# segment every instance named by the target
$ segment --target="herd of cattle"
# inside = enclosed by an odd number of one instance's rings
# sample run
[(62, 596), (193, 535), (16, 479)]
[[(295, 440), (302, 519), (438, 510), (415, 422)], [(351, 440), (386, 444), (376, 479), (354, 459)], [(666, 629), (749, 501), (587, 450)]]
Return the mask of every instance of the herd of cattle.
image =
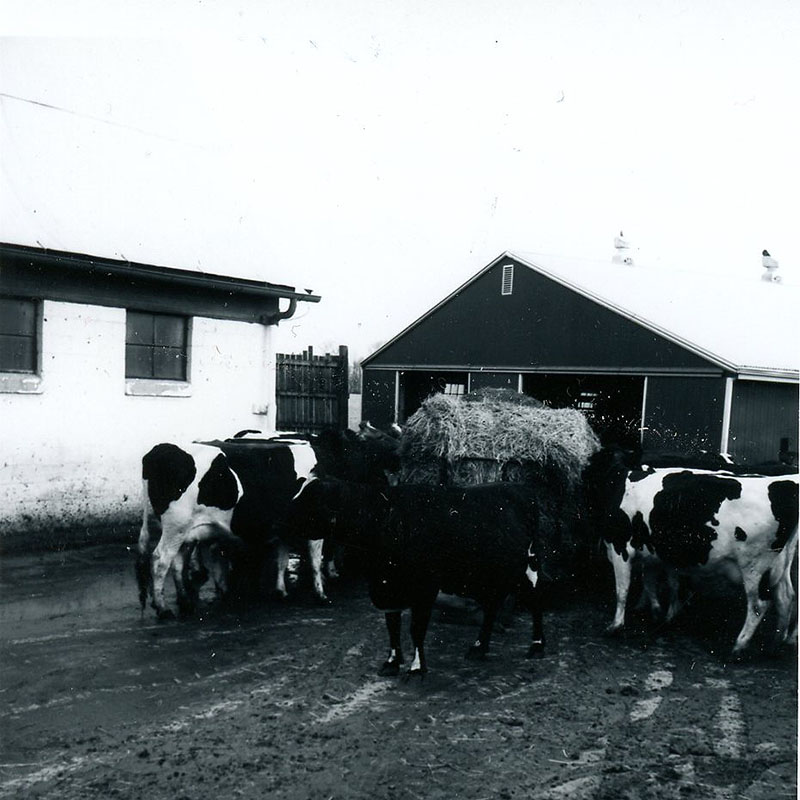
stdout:
[[(159, 619), (173, 616), (165, 601), (165, 582), (172, 574), (180, 614), (190, 614), (197, 606), (201, 586), (211, 579), (218, 597), (286, 594), (285, 576), (290, 552), (307, 551), (317, 600), (327, 602), (325, 579), (335, 574), (334, 552), (341, 552), (366, 575), (372, 604), (385, 612), (390, 651), (380, 674), (398, 674), (402, 663), (401, 610), (410, 609), (413, 652), (409, 675), (426, 671), (424, 641), (434, 601), (440, 591), (477, 600), (484, 613), (479, 635), (466, 655), (479, 658), (487, 653), (496, 616), (509, 595), (529, 608), (533, 626), (528, 656), (540, 655), (544, 647), (538, 505), (533, 487), (506, 482), (459, 488), (397, 483), (399, 431), (381, 432), (363, 422), (359, 432), (327, 432), (318, 436), (280, 435), (266, 438), (256, 431), (243, 431), (229, 439), (178, 445), (163, 442), (150, 450), (141, 461), (145, 501), (136, 568), (142, 610), (149, 597)], [(642, 568), (642, 601), (660, 618), (659, 583), (665, 582), (669, 592), (667, 622), (679, 611), (679, 578), (721, 574), (745, 589), (746, 618), (732, 650), (740, 658), (770, 606), (775, 607), (774, 645), (797, 641), (796, 573), (798, 541), (798, 473), (785, 468), (752, 470), (715, 460), (648, 457), (611, 447), (597, 452), (583, 472), (583, 507), (593, 535), (604, 545), (616, 581), (616, 610), (607, 632), (621, 632), (634, 567)]]

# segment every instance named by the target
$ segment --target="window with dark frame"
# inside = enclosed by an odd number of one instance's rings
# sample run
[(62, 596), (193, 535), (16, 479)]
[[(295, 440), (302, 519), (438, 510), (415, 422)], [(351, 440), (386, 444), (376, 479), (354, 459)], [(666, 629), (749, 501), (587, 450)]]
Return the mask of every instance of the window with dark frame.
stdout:
[(39, 350), (38, 333), (38, 304), (36, 300), (6, 297), (0, 297), (0, 372), (35, 374), (38, 369), (38, 354)]
[(188, 373), (188, 318), (183, 316), (127, 310), (126, 315), (126, 355), (125, 372), (126, 378), (136, 378), (181, 381), (186, 381)]

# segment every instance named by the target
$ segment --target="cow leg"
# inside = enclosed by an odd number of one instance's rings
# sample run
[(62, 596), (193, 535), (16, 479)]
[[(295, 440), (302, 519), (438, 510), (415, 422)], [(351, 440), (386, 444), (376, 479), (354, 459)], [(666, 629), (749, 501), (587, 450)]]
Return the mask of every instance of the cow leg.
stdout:
[(221, 600), (227, 595), (229, 586), (228, 581), (228, 576), (230, 569), (230, 562), (227, 556), (221, 549), (217, 543), (213, 542), (203, 546), (203, 561), (205, 566), (209, 573), (214, 585), (216, 600)]
[(325, 604), (330, 602), (325, 593), (322, 574), (323, 539), (308, 540), (308, 551), (312, 574), (314, 592), (319, 602)]
[[(151, 561), (152, 561), (152, 552), (150, 546), (151, 534), (161, 533), (161, 524), (146, 500), (143, 509), (143, 517), (138, 539), (135, 573), (137, 582), (140, 606), (143, 614), (148, 594), (152, 597), (153, 589)], [(144, 493), (147, 497), (147, 489), (145, 484)]]
[(667, 581), (669, 593), (669, 604), (665, 619), (667, 623), (671, 622), (675, 617), (680, 609), (680, 578), (677, 572), (668, 568), (667, 575)]
[(777, 615), (774, 638), (771, 650), (775, 652), (786, 642), (788, 637), (794, 599), (794, 591), (789, 573), (785, 572), (780, 578), (778, 582), (772, 589)]
[(493, 628), (499, 606), (503, 598), (494, 597), (482, 603), (483, 618), (477, 641), (469, 647), (465, 657), (469, 659), (484, 659), (488, 653)]
[(608, 557), (612, 564), (614, 570), (616, 591), (616, 605), (615, 614), (611, 624), (605, 629), (608, 636), (620, 633), (624, 627), (625, 619), (625, 611), (631, 578), (631, 564), (632, 554), (628, 549), (625, 559), (615, 551), (612, 545), (608, 543), (607, 548)]
[(532, 638), (526, 657), (531, 658), (540, 657), (544, 654), (545, 638), (543, 630), (543, 621), (542, 602), (540, 582), (540, 566), (532, 544), (528, 550), (528, 562), (525, 577), (521, 587), (521, 598), (531, 614), (532, 628)]
[(407, 674), (409, 678), (415, 675), (423, 675), (427, 670), (424, 648), (424, 642), (433, 606), (438, 590), (434, 589), (419, 597), (411, 606), (411, 624), (410, 628), (412, 643), (414, 647), (414, 656)]
[(285, 583), (285, 575), (288, 568), (289, 558), (289, 549), (287, 545), (280, 541), (276, 546), (276, 568), (277, 570), (274, 594), (277, 599), (286, 599), (288, 595)]
[(733, 660), (740, 660), (755, 631), (762, 620), (770, 604), (770, 600), (762, 597), (761, 593), (766, 595), (771, 593), (768, 586), (769, 572), (760, 575), (747, 572), (743, 577), (744, 586), (747, 603), (747, 610), (744, 624), (735, 642), (732, 653)]
[(185, 543), (177, 552), (173, 561), (172, 575), (176, 590), (176, 599), (180, 616), (190, 616), (196, 609), (199, 599), (199, 587), (205, 579), (200, 577), (203, 571), (202, 564), (199, 560), (198, 544), (193, 543)]
[(794, 647), (798, 647), (798, 602), (796, 593), (794, 592), (790, 610), (790, 622), (787, 634), (786, 643)]
[(324, 567), (325, 573), (329, 579), (334, 580), (338, 579), (340, 576), (337, 569), (335, 557), (331, 557), (325, 561)]
[(332, 543), (330, 539), (324, 542), (323, 549), (323, 560), (325, 573), (328, 579), (335, 580), (340, 577), (338, 571), (336, 563), (337, 545)]
[(658, 564), (647, 560), (642, 564), (642, 576), (643, 586), (641, 596), (636, 606), (636, 610), (643, 610), (648, 604), (650, 611), (651, 617), (655, 620), (661, 619), (662, 609), (658, 597), (658, 580), (660, 569)]
[(777, 622), (772, 650), (776, 652), (787, 641), (793, 644), (797, 643), (797, 600), (795, 586), (792, 579), (796, 564), (797, 546), (797, 530), (790, 538), (771, 570), (771, 576), (778, 577), (773, 589), (777, 615)]
[(180, 548), (178, 537), (170, 537), (164, 530), (161, 540), (152, 555), (152, 573), (153, 589), (152, 604), (160, 621), (174, 617), (173, 612), (167, 608), (164, 598), (165, 581), (168, 573), (174, 562)]
[(385, 617), (386, 625), (389, 636), (390, 653), (387, 659), (380, 667), (378, 674), (382, 676), (396, 676), (399, 672), (399, 667), (404, 661), (401, 648), (401, 624), (402, 622), (401, 611), (390, 611), (385, 613)]

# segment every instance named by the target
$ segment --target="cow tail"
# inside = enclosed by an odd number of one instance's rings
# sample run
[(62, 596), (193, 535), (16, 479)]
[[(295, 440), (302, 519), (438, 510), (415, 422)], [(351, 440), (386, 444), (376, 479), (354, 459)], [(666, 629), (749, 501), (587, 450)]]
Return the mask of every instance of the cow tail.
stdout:
[[(798, 547), (798, 527), (795, 526), (780, 554), (778, 558), (770, 571), (770, 585), (773, 587), (792, 569), (797, 557)], [(793, 587), (795, 582), (792, 581)]]

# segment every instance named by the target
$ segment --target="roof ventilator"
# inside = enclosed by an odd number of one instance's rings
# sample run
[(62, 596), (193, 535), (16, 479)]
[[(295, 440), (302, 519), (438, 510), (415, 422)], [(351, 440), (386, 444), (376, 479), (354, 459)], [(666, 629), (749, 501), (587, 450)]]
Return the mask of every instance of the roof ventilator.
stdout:
[(779, 283), (781, 280), (781, 276), (777, 274), (779, 263), (776, 259), (771, 256), (765, 248), (762, 253), (762, 265), (766, 271), (762, 275), (762, 280), (771, 283)]
[(504, 296), (513, 294), (513, 286), (514, 264), (505, 264), (502, 270), (501, 293)]
[(630, 243), (624, 238), (622, 230), (620, 234), (614, 238), (614, 246), (616, 251), (612, 258), (612, 263), (619, 264), (633, 265), (634, 261), (632, 256), (630, 253)]

